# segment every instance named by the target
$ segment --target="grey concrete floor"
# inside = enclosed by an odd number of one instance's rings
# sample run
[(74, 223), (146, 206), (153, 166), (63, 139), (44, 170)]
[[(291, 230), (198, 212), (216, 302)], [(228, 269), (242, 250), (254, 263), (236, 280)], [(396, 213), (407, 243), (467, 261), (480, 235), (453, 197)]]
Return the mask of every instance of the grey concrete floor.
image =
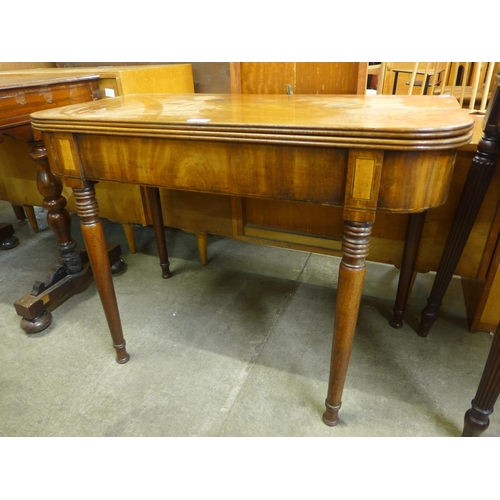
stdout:
[[(433, 274), (417, 276), (403, 328), (396, 330), (387, 325), (397, 287), (398, 271), (391, 266), (369, 263), (355, 340), (344, 392), (339, 426), (328, 428), (321, 420), (326, 395), (339, 258), (209, 237), (209, 265), (200, 266), (195, 237), (178, 230), (166, 229), (173, 279), (162, 280), (152, 228), (136, 227), (137, 252), (131, 255), (120, 224), (104, 221), (108, 241), (120, 243), (127, 270), (114, 279), (130, 361), (118, 366), (96, 289), (93, 283), (53, 310), (53, 323), (42, 333), (27, 335), (21, 329), (13, 304), (56, 263), (55, 237), (47, 226), (35, 235), (27, 221), (17, 221), (10, 205), (0, 201), (0, 221), (12, 223), (21, 242), (16, 249), (0, 252), (0, 436), (148, 436), (152, 437), (223, 436), (357, 437), (380, 436), (460, 436), (464, 414), (474, 396), (492, 339), (490, 332), (468, 332), (460, 280), (454, 279), (446, 295), (440, 316), (428, 338), (419, 338), (414, 331), (432, 284)], [(500, 418), (493, 414), (490, 427), (481, 439), (500, 435)], [(73, 216), (72, 231), (80, 249), (84, 248), (77, 217)]]

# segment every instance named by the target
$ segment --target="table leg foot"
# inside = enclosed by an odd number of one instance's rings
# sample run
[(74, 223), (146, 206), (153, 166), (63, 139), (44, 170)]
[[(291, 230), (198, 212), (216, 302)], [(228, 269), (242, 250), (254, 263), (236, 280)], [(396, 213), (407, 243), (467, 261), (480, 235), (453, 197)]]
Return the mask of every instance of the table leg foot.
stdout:
[(52, 314), (46, 310), (40, 315), (32, 319), (23, 317), (20, 323), (21, 328), (27, 333), (30, 334), (38, 333), (46, 329), (52, 322)]
[(19, 240), (14, 234), (14, 227), (10, 224), (4, 223), (0, 223), (0, 250), (8, 250), (14, 248), (19, 245)]
[(323, 422), (328, 426), (333, 427), (337, 425), (339, 421), (338, 415), (341, 405), (341, 403), (337, 405), (330, 405), (326, 399), (325, 404), (326, 409), (322, 417)]
[(117, 355), (116, 360), (118, 364), (124, 364), (128, 362), (130, 358), (129, 354), (127, 352), (125, 347), (126, 343), (124, 341), (122, 344), (118, 345), (113, 344), (114, 349), (115, 348)]
[(117, 274), (121, 272), (125, 269), (126, 269), (126, 264), (124, 260), (120, 258), (119, 258), (110, 263), (111, 271), (112, 274)]
[(478, 437), (482, 435), (488, 428), (490, 423), (489, 416), (491, 413), (491, 411), (484, 411), (480, 409), (475, 406), (473, 400), (472, 406), (466, 413), (464, 417), (464, 426), (463, 430), (462, 437)]
[(14, 248), (18, 246), (19, 244), (19, 239), (15, 236), (11, 236), (1, 241), (0, 248), (2, 250), (9, 250)]
[(419, 327), (417, 333), (420, 337), (427, 337), (434, 323), (438, 316), (440, 304), (436, 304), (429, 301), (428, 303), (421, 313), (421, 319)]
[(404, 323), (403, 319), (404, 313), (404, 311), (396, 310), (396, 308), (394, 308), (393, 312), (393, 316), (389, 322), (390, 325), (394, 328), (399, 329), (403, 327)]
[(168, 279), (172, 277), (172, 273), (170, 271), (170, 264), (168, 263), (161, 263), (160, 265), (162, 269), (162, 278), (164, 279)]

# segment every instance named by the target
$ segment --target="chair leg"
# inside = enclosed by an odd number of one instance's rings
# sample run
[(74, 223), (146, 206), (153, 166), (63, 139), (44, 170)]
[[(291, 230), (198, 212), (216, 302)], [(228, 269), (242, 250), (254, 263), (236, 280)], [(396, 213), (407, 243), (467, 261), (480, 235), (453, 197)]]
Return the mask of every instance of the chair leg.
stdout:
[(30, 205), (23, 205), (24, 211), (26, 214), (28, 220), (33, 231), (33, 232), (37, 233), (39, 232), (39, 228), (37, 219), (35, 213), (34, 207)]
[(136, 243), (134, 226), (135, 225), (127, 223), (122, 224), (122, 225), (130, 252), (133, 254), (137, 253), (136, 252)]
[(14, 212), (17, 219), (22, 221), (26, 219), (26, 215), (25, 213), (22, 205), (11, 204), (12, 207)]
[(208, 264), (207, 253), (207, 244), (208, 240), (207, 235), (206, 233), (197, 233), (196, 236), (199, 254), (202, 265), (204, 266)]

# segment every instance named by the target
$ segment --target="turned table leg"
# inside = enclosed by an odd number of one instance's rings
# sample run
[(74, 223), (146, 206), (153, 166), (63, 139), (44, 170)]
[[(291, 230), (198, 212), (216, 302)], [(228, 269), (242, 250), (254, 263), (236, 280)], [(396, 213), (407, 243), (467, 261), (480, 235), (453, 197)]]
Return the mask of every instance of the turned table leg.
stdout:
[(98, 215), (98, 206), (93, 187), (95, 183), (89, 182), (86, 188), (73, 188), (77, 211), (80, 218), (82, 231), (94, 277), (111, 334), (114, 348), (117, 354), (116, 361), (121, 364), (126, 363), (129, 359), (129, 355), (126, 350), (115, 292), (112, 277), (102, 224)]
[(157, 244), (160, 261), (160, 266), (162, 269), (162, 278), (167, 279), (171, 277), (170, 266), (167, 247), (161, 204), (160, 192), (158, 188), (150, 187), (146, 187), (147, 197), (149, 201), (153, 222), (153, 227)]
[(344, 221), (344, 234), (342, 246), (343, 256), (340, 266), (335, 314), (335, 321), (329, 383), (327, 397), (325, 402), (326, 410), (323, 415), (323, 422), (330, 426), (335, 426), (338, 422), (338, 413), (341, 406), (341, 398), (345, 382), (362, 294), (362, 290), (366, 271), (366, 258), (368, 254), (372, 224), (367, 222), (360, 222)]
[(497, 328), (477, 391), (475, 396), (471, 403), (471, 407), (466, 413), (464, 419), (463, 437), (478, 437), (489, 427), (489, 416), (493, 411), (495, 403), (500, 393), (500, 323)]
[(426, 212), (422, 212), (409, 215), (407, 233), (404, 246), (402, 263), (401, 267), (395, 304), (393, 311), (393, 316), (389, 323), (395, 328), (401, 328), (403, 325), (403, 318), (407, 303), (409, 298), (418, 251), (425, 220)]
[(82, 272), (83, 264), (80, 255), (75, 251), (76, 243), (71, 236), (71, 217), (65, 208), (67, 201), (62, 195), (62, 184), (59, 178), (53, 175), (50, 169), (45, 148), (43, 141), (33, 141), (30, 155), (37, 167), (37, 189), (43, 197), (42, 205), (47, 211), (47, 222), (55, 235), (57, 242), (56, 246), (59, 251), (59, 264), (52, 267), (50, 273), (45, 279), (35, 282), (31, 293), (17, 300), (15, 306), (17, 311), (22, 317), (20, 324), (21, 328), (27, 333), (37, 333), (48, 327), (52, 321), (52, 315), (48, 308), (36, 306), (37, 312), (33, 314), (30, 302), (43, 292), (49, 289), (70, 275), (76, 275)]

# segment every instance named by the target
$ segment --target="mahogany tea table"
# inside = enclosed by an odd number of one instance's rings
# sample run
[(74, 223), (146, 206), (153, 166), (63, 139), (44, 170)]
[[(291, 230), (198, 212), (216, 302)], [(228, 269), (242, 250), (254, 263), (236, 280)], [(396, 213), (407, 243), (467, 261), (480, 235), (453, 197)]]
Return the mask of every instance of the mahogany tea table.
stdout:
[[(124, 364), (128, 359), (94, 188), (95, 183), (101, 180), (139, 184), (154, 190), (164, 188), (238, 196), (288, 200), (327, 205), (343, 206), (344, 228), (338, 286), (329, 384), (323, 421), (332, 427), (337, 423), (361, 298), (372, 226), (378, 210), (399, 213), (419, 214), (444, 203), (449, 189), (457, 148), (468, 143), (472, 138), (473, 120), (458, 104), (456, 99), (436, 96), (290, 95), (152, 94), (127, 96), (38, 112), (31, 114), (33, 128), (43, 135), (51, 168), (73, 190), (90, 261), (119, 362)], [(168, 257), (165, 251), (162, 261), (168, 267)], [(155, 230), (159, 239), (162, 231)]]

